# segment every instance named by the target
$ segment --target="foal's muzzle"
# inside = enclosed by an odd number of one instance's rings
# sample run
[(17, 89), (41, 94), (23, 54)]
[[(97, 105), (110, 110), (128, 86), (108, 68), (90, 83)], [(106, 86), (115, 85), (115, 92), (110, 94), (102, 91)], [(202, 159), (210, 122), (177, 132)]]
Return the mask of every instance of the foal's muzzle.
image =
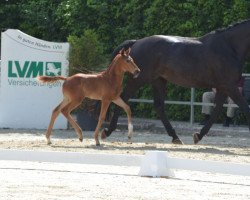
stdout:
[(136, 70), (133, 74), (133, 78), (137, 78), (139, 76), (140, 72), (140, 70)]

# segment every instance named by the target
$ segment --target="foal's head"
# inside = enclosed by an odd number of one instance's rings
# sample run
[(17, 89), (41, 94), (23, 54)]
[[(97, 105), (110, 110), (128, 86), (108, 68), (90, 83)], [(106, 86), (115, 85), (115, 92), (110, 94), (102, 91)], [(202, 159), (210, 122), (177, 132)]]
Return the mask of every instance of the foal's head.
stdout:
[(129, 49), (125, 51), (124, 48), (119, 52), (119, 54), (117, 56), (117, 62), (119, 59), (119, 64), (121, 69), (125, 72), (129, 72), (132, 73), (134, 78), (137, 78), (140, 72), (140, 70), (136, 64), (135, 65), (134, 61), (129, 54), (130, 54), (130, 49), (131, 51), (130, 47)]

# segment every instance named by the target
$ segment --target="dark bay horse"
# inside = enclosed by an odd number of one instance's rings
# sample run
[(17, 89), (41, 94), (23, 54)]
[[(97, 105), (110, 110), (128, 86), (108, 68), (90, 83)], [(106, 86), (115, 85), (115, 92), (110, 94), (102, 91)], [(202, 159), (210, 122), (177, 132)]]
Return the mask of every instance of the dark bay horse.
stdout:
[[(136, 40), (127, 40), (117, 47), (113, 54), (114, 55), (122, 48), (126, 48), (131, 47), (131, 56), (133, 56), (135, 63), (140, 67), (141, 71), (140, 76), (136, 79), (129, 78), (121, 96), (126, 103), (135, 93), (140, 87), (146, 84), (152, 84), (153, 90), (154, 106), (158, 115), (163, 123), (167, 132), (172, 138), (172, 143), (182, 144), (174, 129), (165, 114), (164, 107), (164, 101), (167, 81), (184, 87), (205, 88), (216, 88), (217, 92), (215, 100), (215, 107), (210, 119), (201, 130), (200, 132), (193, 135), (194, 144), (198, 143), (208, 132), (221, 110), (227, 96), (231, 97), (234, 101), (246, 115), (250, 129), (250, 111), (246, 101), (240, 94), (237, 87), (237, 83), (242, 73), (242, 69), (246, 59), (247, 55), (250, 51), (250, 20), (245, 21), (232, 25), (222, 30), (216, 30), (198, 38), (194, 38), (171, 36), (156, 35)], [(102, 135), (103, 140), (115, 130), (120, 110), (116, 107), (109, 127), (103, 130)]]
[(108, 68), (108, 69), (100, 73), (94, 74), (84, 74), (80, 73), (66, 78), (67, 77), (57, 76), (53, 77), (49, 76), (41, 76), (37, 79), (42, 82), (54, 82), (60, 80), (64, 81), (62, 90), (64, 98), (60, 104), (53, 110), (49, 126), (46, 133), (47, 143), (51, 144), (50, 138), (52, 130), (54, 123), (60, 112), (67, 118), (69, 122), (75, 130), (78, 135), (80, 141), (83, 141), (83, 136), (82, 131), (78, 124), (74, 120), (70, 114), (72, 110), (81, 104), (85, 97), (92, 99), (101, 100), (101, 110), (97, 126), (95, 130), (94, 136), (97, 146), (101, 145), (100, 144), (98, 137), (100, 129), (105, 118), (107, 110), (111, 102), (123, 108), (127, 114), (128, 118), (128, 138), (132, 138), (133, 128), (130, 108), (120, 97), (122, 89), (122, 83), (125, 72), (130, 72), (135, 77), (137, 77), (140, 71), (140, 70), (129, 55), (130, 49), (126, 50), (122, 49), (119, 54), (117, 54)]

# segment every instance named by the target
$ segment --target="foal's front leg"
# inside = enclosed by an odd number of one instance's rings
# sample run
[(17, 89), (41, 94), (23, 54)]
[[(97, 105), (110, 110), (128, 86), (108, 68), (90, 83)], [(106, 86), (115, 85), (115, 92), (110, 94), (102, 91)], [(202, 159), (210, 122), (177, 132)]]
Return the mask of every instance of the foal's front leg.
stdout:
[(127, 115), (128, 121), (128, 139), (131, 144), (132, 142), (131, 138), (132, 140), (133, 130), (132, 119), (131, 114), (131, 110), (129, 106), (128, 106), (120, 97), (112, 101), (115, 103), (115, 104), (123, 108)]
[(107, 110), (109, 106), (110, 102), (111, 101), (103, 100), (102, 99), (101, 108), (101, 109), (99, 117), (98, 123), (95, 130), (94, 137), (94, 138), (96, 142), (96, 146), (100, 146), (99, 137), (98, 139), (99, 135), (99, 131), (102, 125), (104, 120), (105, 120)]

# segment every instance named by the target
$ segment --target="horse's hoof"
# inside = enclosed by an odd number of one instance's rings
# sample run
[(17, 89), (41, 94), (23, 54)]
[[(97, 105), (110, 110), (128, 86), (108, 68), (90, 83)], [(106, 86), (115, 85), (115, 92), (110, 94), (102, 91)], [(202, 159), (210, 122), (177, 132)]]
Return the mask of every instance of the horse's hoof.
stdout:
[(48, 144), (46, 145), (51, 145), (53, 143), (50, 141), (46, 143)]
[(107, 129), (106, 128), (104, 129), (103, 130), (101, 134), (101, 139), (103, 140), (107, 138), (106, 131), (107, 133)]
[(197, 133), (196, 132), (193, 136), (194, 145), (195, 144), (197, 144), (200, 140), (198, 136), (200, 135)]
[(79, 141), (82, 142), (83, 140), (83, 138), (79, 138)]
[(172, 140), (172, 144), (178, 144), (183, 145), (183, 142), (178, 138)]
[(96, 146), (99, 147), (100, 147), (100, 143), (96, 143)]

